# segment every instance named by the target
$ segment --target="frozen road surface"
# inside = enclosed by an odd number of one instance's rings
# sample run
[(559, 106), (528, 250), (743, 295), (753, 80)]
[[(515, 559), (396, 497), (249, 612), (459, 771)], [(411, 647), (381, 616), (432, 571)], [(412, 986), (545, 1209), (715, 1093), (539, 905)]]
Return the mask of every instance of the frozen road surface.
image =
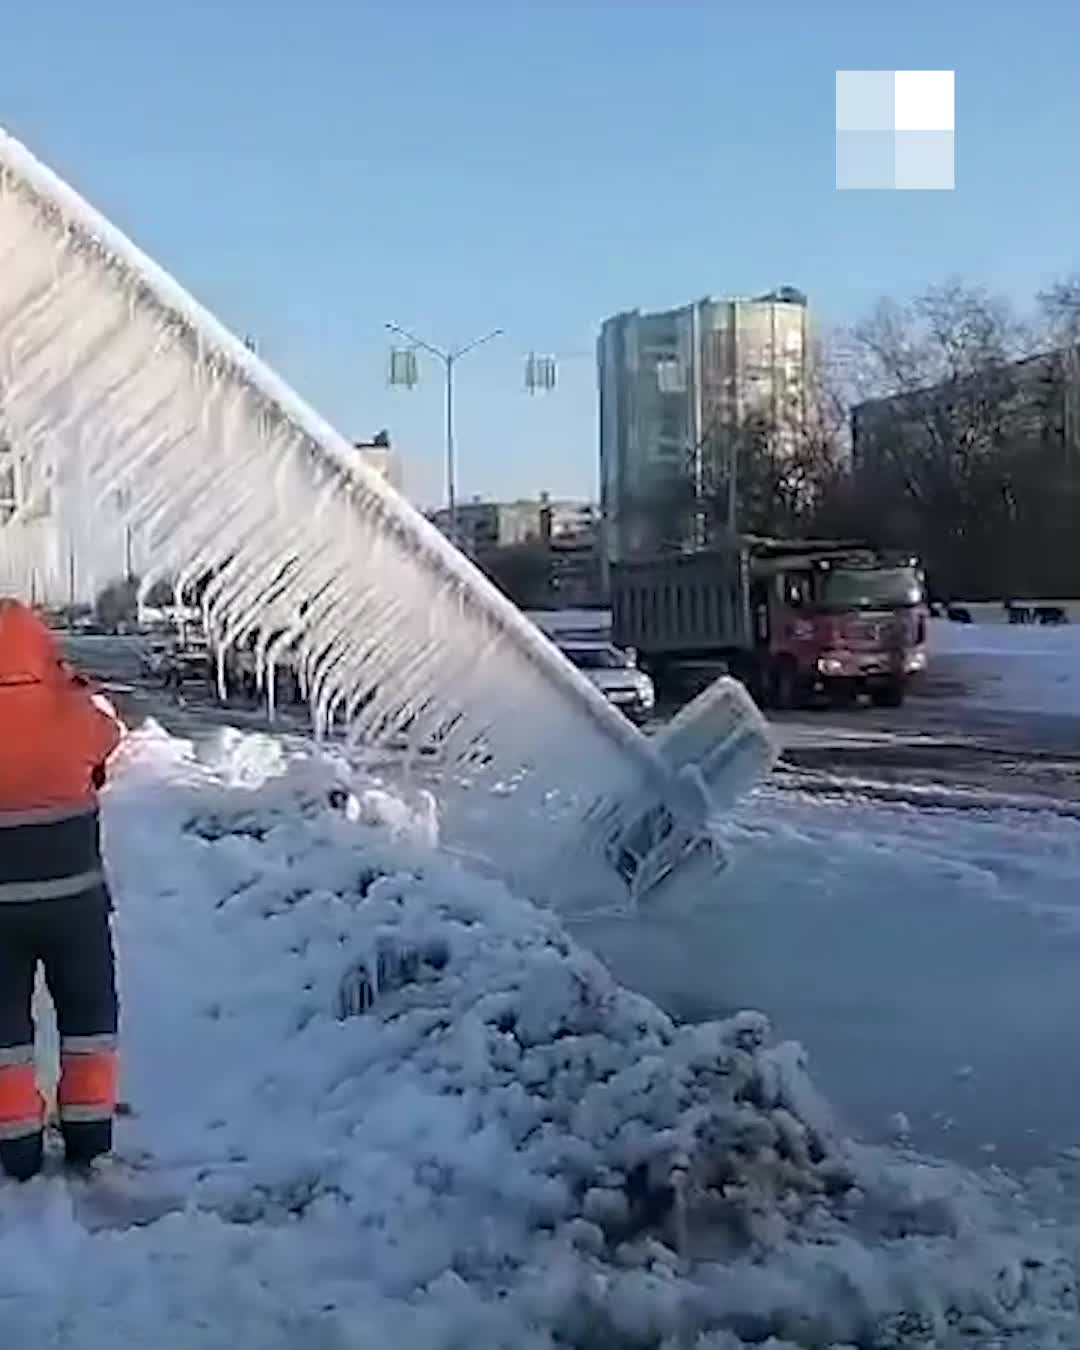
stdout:
[(767, 1009), (783, 1033), (805, 1042), (820, 1084), (861, 1134), (878, 1139), (895, 1132), (895, 1113), (908, 1117), (916, 1145), (972, 1163), (990, 1160), (1021, 1168), (1050, 1161), (1059, 1150), (1080, 1145), (1080, 1057), (1074, 1051), (1080, 1019), (1080, 821), (1053, 813), (971, 808), (933, 810), (851, 796), (814, 797), (769, 788), (747, 801), (729, 827), (735, 861), (718, 894), (704, 897), (691, 915), (593, 923), (581, 935), (603, 953), (619, 977), (684, 1017), (712, 1017), (742, 1006)]
[(699, 1018), (742, 1005), (765, 1008), (784, 1032), (805, 1042), (819, 1080), (856, 1129), (871, 1138), (887, 1137), (908, 1122), (915, 1145), (971, 1163), (993, 1161), (1020, 1169), (1052, 1163), (1080, 1142), (1080, 823), (1080, 624), (1046, 630), (983, 621), (969, 626), (933, 624), (931, 678), (903, 710), (791, 715), (777, 725), (787, 764), (774, 783), (743, 804), (729, 828), (736, 866), (687, 918), (593, 925), (586, 935), (624, 979), (678, 1013)]

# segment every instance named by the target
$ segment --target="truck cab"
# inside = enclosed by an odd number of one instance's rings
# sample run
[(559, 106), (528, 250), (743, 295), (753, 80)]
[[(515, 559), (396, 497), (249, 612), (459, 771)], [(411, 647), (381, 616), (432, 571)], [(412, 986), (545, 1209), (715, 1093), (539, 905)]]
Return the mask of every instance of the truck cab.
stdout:
[(926, 618), (924, 581), (915, 559), (886, 559), (868, 552), (834, 556), (811, 553), (762, 559), (754, 569), (751, 588), (757, 650), (772, 704), (791, 707), (812, 693), (826, 693), (836, 702), (854, 702), (860, 693), (868, 694), (878, 706), (902, 705), (911, 678), (926, 667)]

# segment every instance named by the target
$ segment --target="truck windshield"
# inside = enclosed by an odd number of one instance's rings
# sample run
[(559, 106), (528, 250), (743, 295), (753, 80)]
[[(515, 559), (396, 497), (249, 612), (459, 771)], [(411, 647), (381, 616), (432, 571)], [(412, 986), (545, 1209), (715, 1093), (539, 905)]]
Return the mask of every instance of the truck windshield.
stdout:
[(887, 568), (838, 570), (827, 573), (821, 581), (818, 607), (827, 610), (838, 610), (911, 607), (922, 602), (922, 588), (915, 570), (909, 567)]

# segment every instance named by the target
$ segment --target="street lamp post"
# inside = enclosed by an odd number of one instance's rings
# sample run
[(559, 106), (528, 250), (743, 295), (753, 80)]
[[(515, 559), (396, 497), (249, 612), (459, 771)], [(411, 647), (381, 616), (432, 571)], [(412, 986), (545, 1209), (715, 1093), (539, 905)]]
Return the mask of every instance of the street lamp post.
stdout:
[(445, 374), (445, 408), (446, 412), (445, 441), (447, 502), (449, 525), (449, 536), (454, 545), (458, 544), (458, 529), (454, 427), (454, 407), (453, 380), (455, 368), (462, 357), (503, 334), (503, 330), (498, 328), (459, 347), (445, 350), (431, 344), (393, 323), (387, 323), (386, 328), (391, 332), (407, 340), (414, 347), (419, 348), (442, 362)]

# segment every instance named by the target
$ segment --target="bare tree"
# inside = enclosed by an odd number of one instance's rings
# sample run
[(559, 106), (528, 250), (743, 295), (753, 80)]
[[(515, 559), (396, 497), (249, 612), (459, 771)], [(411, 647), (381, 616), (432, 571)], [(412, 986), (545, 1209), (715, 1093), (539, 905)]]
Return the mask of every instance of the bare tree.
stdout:
[(654, 474), (638, 492), (627, 493), (622, 504), (619, 523), (626, 551), (632, 554), (646, 554), (681, 551), (694, 542), (696, 505), (693, 479), (681, 464), (668, 472)]
[(855, 419), (855, 485), (860, 506), (881, 542), (919, 547), (942, 588), (963, 591), (1007, 589), (1013, 549), (1002, 546), (1012, 529), (1007, 463), (1017, 444), (1037, 369), (1026, 370), (1023, 361), (1032, 355), (1036, 336), (1003, 298), (955, 279), (931, 288), (905, 305), (883, 300), (852, 332), (857, 384), (863, 397)]
[(1080, 592), (1080, 559), (1075, 542), (1080, 532), (1080, 273), (1059, 280), (1037, 295), (1038, 315), (1044, 346), (1049, 349), (1044, 359), (1040, 431), (1025, 462), (1015, 466), (1016, 512), (1033, 574), (1032, 593), (1061, 598)]
[(552, 551), (543, 541), (532, 540), (523, 543), (492, 548), (478, 553), (476, 559), (478, 565), (504, 594), (521, 608), (544, 608), (551, 599), (553, 572)]
[(1073, 274), (1054, 282), (1047, 288), (1036, 295), (1040, 316), (1047, 332), (1058, 346), (1080, 343), (1080, 274)]
[(116, 628), (125, 623), (133, 623), (137, 617), (138, 581), (130, 579), (117, 579), (105, 586), (97, 595), (94, 606), (97, 618), (102, 624), (111, 629)]
[(828, 501), (836, 501), (838, 485), (846, 480), (849, 460), (848, 433), (850, 407), (842, 376), (844, 364), (833, 343), (821, 337), (815, 344), (808, 359), (804, 382), (789, 399), (773, 399), (772, 406), (749, 413), (737, 427), (722, 427), (709, 456), (710, 471), (706, 476), (706, 496), (710, 534), (714, 536), (731, 524), (731, 470), (735, 467), (736, 523), (741, 532), (790, 538), (820, 533), (820, 519)]
[(1047, 346), (1059, 355), (1063, 385), (1062, 430), (1065, 447), (1073, 456), (1080, 456), (1080, 274), (1074, 274), (1054, 283), (1036, 296)]

